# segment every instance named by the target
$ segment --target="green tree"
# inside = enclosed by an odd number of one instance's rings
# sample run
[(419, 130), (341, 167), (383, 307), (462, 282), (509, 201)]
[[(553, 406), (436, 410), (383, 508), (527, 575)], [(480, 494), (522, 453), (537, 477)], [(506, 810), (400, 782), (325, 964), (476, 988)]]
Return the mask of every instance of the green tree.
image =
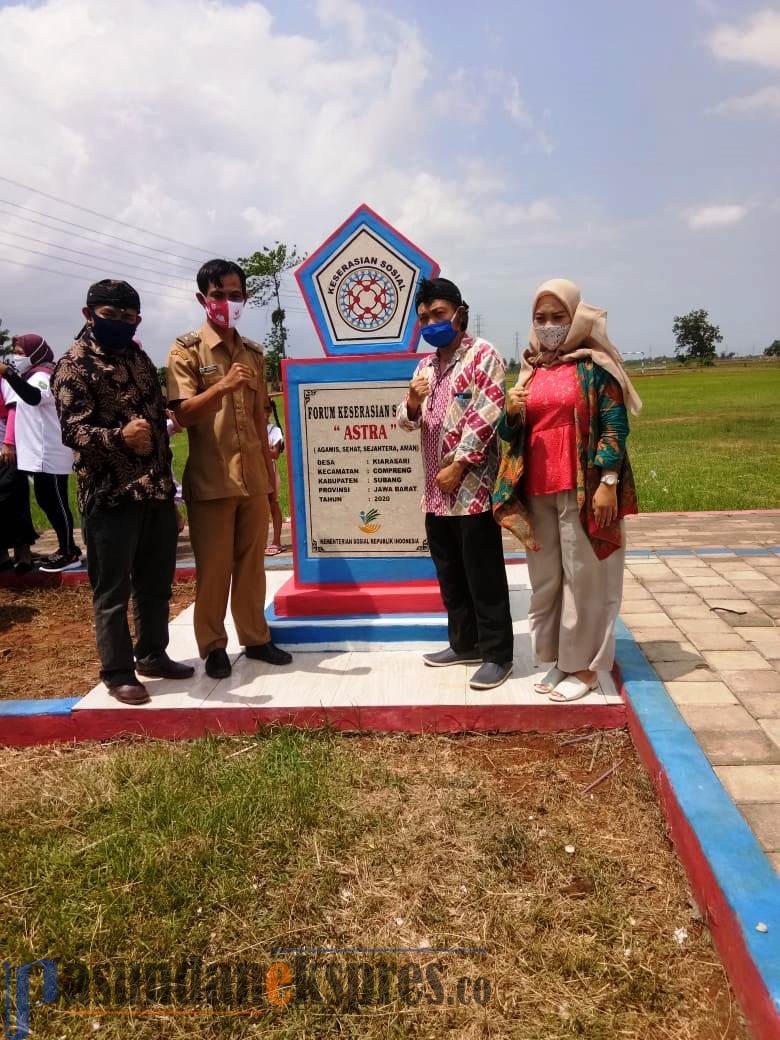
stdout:
[(284, 356), (284, 346), (286, 338), (283, 322), (284, 310), (275, 310), (272, 315), (272, 327), (264, 343), (265, 351), (265, 364), (266, 378), (269, 384), (279, 386), (281, 382), (281, 362)]
[(157, 376), (159, 385), (164, 395), (167, 387), (167, 366), (157, 366)]
[(764, 356), (771, 357), (780, 357), (780, 339), (775, 339), (773, 343), (764, 350)]
[(306, 254), (299, 255), (295, 245), (291, 246), (277, 241), (273, 247), (264, 247), (247, 258), (239, 258), (238, 262), (247, 274), (247, 289), (250, 305), (263, 308), (273, 302), (275, 306), (272, 316), (272, 330), (266, 342), (268, 360), (271, 353), (278, 353), (279, 359), (286, 357), (286, 345), (288, 337), (281, 297), (282, 280), (286, 272), (297, 266), (306, 258)]
[(5, 357), (11, 353), (11, 335), (8, 329), (3, 328), (2, 324), (2, 320), (0, 317), (0, 357)]
[(710, 322), (708, 312), (702, 308), (681, 316), (675, 316), (673, 330), (676, 340), (675, 354), (684, 362), (695, 360), (701, 365), (713, 365), (716, 355), (716, 344), (722, 342), (723, 338), (719, 328)]

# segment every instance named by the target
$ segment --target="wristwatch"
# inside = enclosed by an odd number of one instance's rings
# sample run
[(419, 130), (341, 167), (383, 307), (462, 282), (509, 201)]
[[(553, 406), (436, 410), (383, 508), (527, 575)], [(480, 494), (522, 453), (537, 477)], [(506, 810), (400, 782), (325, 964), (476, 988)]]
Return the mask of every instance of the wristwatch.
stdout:
[(617, 473), (613, 472), (605, 472), (602, 476), (600, 482), (609, 486), (612, 487), (616, 486), (618, 483), (618, 477)]

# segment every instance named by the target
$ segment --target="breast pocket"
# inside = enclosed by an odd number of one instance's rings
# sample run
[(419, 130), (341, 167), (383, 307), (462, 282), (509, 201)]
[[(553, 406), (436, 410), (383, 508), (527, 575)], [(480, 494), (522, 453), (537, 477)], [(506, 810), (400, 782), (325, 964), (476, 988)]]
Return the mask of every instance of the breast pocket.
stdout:
[(220, 366), (210, 366), (206, 369), (199, 370), (199, 389), (201, 392), (215, 385), (222, 379), (223, 375)]

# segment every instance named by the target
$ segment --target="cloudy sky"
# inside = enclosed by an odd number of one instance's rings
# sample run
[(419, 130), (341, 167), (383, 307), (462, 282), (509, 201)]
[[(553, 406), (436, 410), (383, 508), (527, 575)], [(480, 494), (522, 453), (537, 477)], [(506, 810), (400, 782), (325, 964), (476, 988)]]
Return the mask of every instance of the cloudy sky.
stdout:
[[(0, 60), (4, 69), (0, 121), (0, 315), (13, 332), (40, 331), (60, 353), (78, 327), (86, 285), (100, 277), (121, 275), (137, 285), (143, 301), (142, 341), (156, 360), (163, 360), (174, 335), (199, 325), (202, 313), (192, 298), (194, 271), (210, 255), (241, 256), (278, 238), (312, 251), (360, 202), (367, 202), (437, 259), (482, 318), (483, 334), (511, 356), (517, 331), (525, 338), (532, 290), (546, 277), (567, 276), (581, 283), (586, 299), (609, 310), (611, 335), (626, 353), (670, 350), (672, 317), (695, 307), (707, 307), (731, 350), (750, 353), (780, 336), (780, 187), (780, 6), (736, 0), (655, 0), (651, 4), (618, 0), (521, 0), (447, 1), (273, 0), (265, 3), (218, 0), (55, 0), (11, 4), (0, 1)], [(294, 354), (316, 354), (319, 348), (291, 276), (285, 290)], [(244, 334), (263, 339), (269, 314), (254, 310), (242, 322)]]

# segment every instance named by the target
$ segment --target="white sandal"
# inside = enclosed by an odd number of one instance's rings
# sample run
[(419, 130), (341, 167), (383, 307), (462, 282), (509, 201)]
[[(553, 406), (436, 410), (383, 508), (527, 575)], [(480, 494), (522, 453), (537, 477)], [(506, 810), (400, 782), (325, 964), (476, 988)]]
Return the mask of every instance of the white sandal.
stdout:
[(540, 694), (545, 695), (550, 694), (561, 681), (566, 678), (568, 673), (563, 671), (554, 665), (541, 680), (534, 682), (533, 687), (534, 691)]
[(557, 702), (570, 702), (578, 700), (584, 697), (599, 686), (599, 680), (597, 676), (590, 684), (578, 679), (574, 676), (570, 675), (558, 684), (548, 695), (550, 700)]

